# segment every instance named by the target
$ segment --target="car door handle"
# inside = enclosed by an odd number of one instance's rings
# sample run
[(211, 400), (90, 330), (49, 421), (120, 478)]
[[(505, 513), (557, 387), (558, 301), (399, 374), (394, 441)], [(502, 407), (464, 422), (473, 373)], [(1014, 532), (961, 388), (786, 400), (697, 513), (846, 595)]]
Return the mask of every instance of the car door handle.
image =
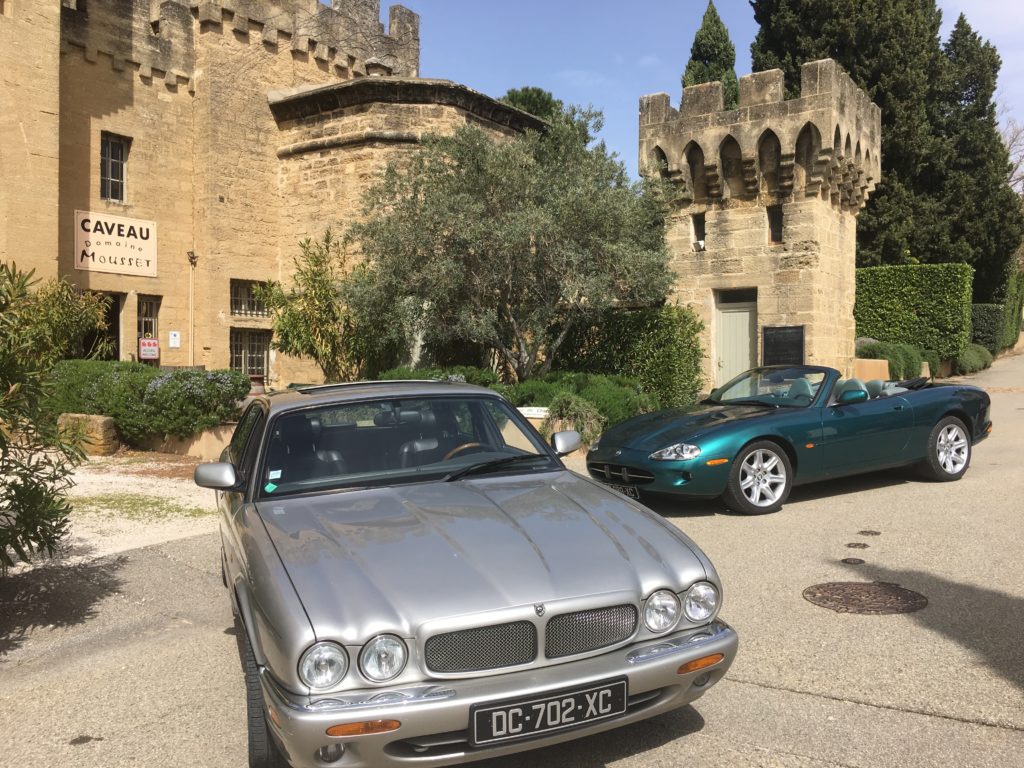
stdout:
[(895, 405), (892, 410), (898, 411), (902, 411), (905, 407), (902, 405)]

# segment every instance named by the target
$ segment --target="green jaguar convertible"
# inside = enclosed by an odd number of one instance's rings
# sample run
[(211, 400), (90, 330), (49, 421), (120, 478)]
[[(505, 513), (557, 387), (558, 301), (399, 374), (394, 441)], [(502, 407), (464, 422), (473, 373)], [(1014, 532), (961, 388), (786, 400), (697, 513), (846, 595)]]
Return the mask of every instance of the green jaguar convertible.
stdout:
[(836, 369), (816, 366), (773, 366), (751, 369), (716, 390), (696, 407), (644, 414), (611, 427), (591, 447), (586, 460), (590, 476), (635, 499), (648, 494), (671, 494), (705, 498), (722, 497), (729, 509), (746, 514), (771, 513), (781, 508), (794, 485), (905, 465), (919, 465), (927, 478), (938, 481), (959, 480), (970, 464), (972, 447), (991, 432), (990, 397), (977, 387), (958, 384), (936, 385), (923, 378), (900, 382), (844, 380)]

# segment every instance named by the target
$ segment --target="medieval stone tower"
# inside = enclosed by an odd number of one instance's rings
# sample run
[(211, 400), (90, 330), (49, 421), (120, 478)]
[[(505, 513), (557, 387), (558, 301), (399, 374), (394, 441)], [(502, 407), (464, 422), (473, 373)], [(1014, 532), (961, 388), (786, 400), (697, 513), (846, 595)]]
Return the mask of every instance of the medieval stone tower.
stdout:
[(668, 94), (645, 95), (640, 102), (640, 165), (643, 175), (660, 174), (672, 184), (673, 196), (668, 236), (673, 268), (678, 274), (673, 298), (694, 308), (704, 322), (705, 378), (712, 387), (757, 364), (801, 362), (833, 366), (849, 374), (854, 354), (855, 249), (856, 216), (880, 177), (880, 110), (831, 59), (802, 66), (800, 98), (784, 100), (783, 72), (774, 70), (741, 77), (739, 108), (724, 112), (721, 82), (684, 88), (680, 110), (672, 109)]

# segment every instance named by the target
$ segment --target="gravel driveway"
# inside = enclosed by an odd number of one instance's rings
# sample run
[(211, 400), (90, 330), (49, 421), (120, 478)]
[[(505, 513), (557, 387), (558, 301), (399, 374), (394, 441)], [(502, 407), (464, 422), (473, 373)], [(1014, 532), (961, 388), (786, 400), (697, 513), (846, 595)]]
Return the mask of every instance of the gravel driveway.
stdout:
[[(1024, 358), (1018, 355), (971, 381), (993, 389), (994, 435), (977, 448), (971, 469), (958, 484), (926, 483), (903, 471), (797, 489), (781, 514), (752, 518), (724, 514), (718, 505), (660, 504), (655, 508), (699, 542), (719, 568), (726, 590), (724, 615), (741, 633), (740, 655), (726, 680), (693, 706), (648, 722), (534, 754), (484, 763), (492, 768), (578, 766), (848, 766), (877, 767), (1021, 766), (1024, 753), (1024, 544), (1020, 517), (1024, 509)], [(212, 494), (190, 485), (191, 463), (135, 454), (91, 463), (81, 471), (76, 495), (85, 510), (76, 514), (72, 542), (58, 561), (16, 571), (0, 581), (0, 766), (243, 766), (245, 762), (243, 689), (230, 610), (220, 581)], [(802, 599), (806, 586), (833, 581), (896, 583), (927, 596), (927, 608), (907, 615), (861, 616), (828, 611)], [(865, 561), (857, 566), (842, 563), (851, 556)]]

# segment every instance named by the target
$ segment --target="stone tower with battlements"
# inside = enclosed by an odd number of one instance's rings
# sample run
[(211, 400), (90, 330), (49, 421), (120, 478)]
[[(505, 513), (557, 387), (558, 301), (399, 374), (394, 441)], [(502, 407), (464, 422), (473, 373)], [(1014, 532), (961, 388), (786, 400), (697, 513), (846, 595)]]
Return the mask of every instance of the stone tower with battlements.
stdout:
[(660, 175), (671, 184), (671, 211), (667, 238), (677, 279), (674, 300), (692, 306), (704, 322), (705, 375), (709, 386), (717, 386), (752, 365), (802, 361), (836, 367), (849, 375), (854, 355), (854, 324), (856, 217), (880, 177), (880, 110), (831, 59), (802, 65), (800, 97), (787, 100), (780, 69), (741, 77), (739, 108), (725, 112), (720, 82), (684, 88), (680, 110), (673, 109), (668, 94), (645, 95), (640, 102), (640, 166), (643, 176)]

